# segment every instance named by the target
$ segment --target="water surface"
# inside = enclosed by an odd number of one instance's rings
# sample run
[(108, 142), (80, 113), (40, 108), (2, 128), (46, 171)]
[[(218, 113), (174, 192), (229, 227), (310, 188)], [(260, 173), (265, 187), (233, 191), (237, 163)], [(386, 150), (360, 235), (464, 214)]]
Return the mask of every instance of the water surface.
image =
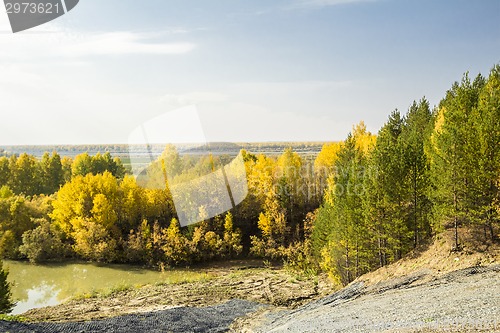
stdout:
[(27, 262), (22, 262), (5, 260), (3, 265), (9, 269), (8, 281), (13, 283), (12, 290), (13, 298), (17, 303), (11, 314), (20, 314), (30, 309), (59, 304), (71, 297), (91, 293), (97, 291), (104, 291), (123, 286), (138, 286), (146, 284), (165, 283), (182, 280), (194, 275), (201, 275), (202, 273), (184, 269), (178, 269), (161, 272), (135, 266), (123, 265), (103, 265), (88, 263), (73, 263), (34, 265)]

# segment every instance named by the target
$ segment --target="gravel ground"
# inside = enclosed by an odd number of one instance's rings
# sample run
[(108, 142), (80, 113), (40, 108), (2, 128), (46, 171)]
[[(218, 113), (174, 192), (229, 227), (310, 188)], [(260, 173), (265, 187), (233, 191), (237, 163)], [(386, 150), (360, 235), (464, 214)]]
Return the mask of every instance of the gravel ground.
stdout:
[[(264, 323), (252, 328), (242, 326), (236, 331), (255, 332), (415, 332), (500, 332), (500, 265), (485, 267), (475, 267), (452, 272), (440, 277), (429, 279), (428, 272), (422, 271), (409, 276), (365, 287), (363, 282), (355, 282), (339, 292), (291, 311), (283, 311), (267, 314)], [(260, 320), (254, 319), (255, 324)]]
[(19, 333), (98, 333), (102, 332), (111, 333), (139, 333), (143, 332), (154, 333), (180, 332), (184, 333), (193, 332), (226, 332), (235, 318), (240, 317), (261, 307), (258, 303), (240, 300), (232, 300), (223, 304), (209, 307), (195, 308), (179, 307), (166, 310), (141, 314), (130, 314), (101, 320), (82, 322), (54, 323), (21, 323), (0, 321), (0, 332)]

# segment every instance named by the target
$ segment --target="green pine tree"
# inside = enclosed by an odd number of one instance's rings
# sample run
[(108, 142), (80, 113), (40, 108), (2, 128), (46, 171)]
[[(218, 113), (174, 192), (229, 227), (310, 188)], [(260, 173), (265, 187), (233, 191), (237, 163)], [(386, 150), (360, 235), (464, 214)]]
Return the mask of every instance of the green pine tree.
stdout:
[(484, 230), (485, 238), (495, 239), (494, 225), (498, 225), (500, 217), (500, 211), (497, 206), (500, 201), (500, 119), (500, 65), (496, 65), (491, 71), (489, 76), (485, 84), (480, 93), (478, 105), (473, 111), (471, 117), (473, 124), (474, 135), (476, 139), (474, 148), (471, 152), (475, 153), (472, 162), (475, 164), (472, 170), (472, 183), (469, 187), (473, 190), (474, 206), (470, 208), (474, 215), (474, 221), (483, 226)]
[(410, 209), (407, 214), (407, 224), (413, 235), (413, 246), (416, 247), (422, 239), (431, 234), (430, 219), (431, 202), (428, 196), (430, 185), (429, 173), (430, 171), (430, 165), (424, 147), (430, 135), (432, 116), (427, 99), (423, 99), (418, 103), (414, 102), (407, 113), (401, 135), (401, 140), (406, 178), (406, 201)]
[(479, 93), (484, 83), (484, 79), (479, 75), (472, 83), (466, 73), (463, 78), (461, 83), (454, 83), (451, 89), (447, 92), (446, 96), (440, 103), (434, 130), (431, 139), (431, 154), (432, 178), (435, 189), (433, 198), (437, 223), (443, 225), (452, 224), (454, 231), (454, 248), (458, 249), (460, 245), (458, 231), (460, 224), (468, 225), (473, 219), (473, 207), (477, 204), (472, 185), (474, 182), (472, 178), (476, 167), (477, 136), (473, 129), (474, 123), (471, 119), (473, 111), (477, 106)]
[(0, 313), (8, 313), (11, 311), (15, 304), (12, 300), (11, 289), (11, 284), (7, 280), (8, 274), (8, 270), (3, 268), (3, 264), (0, 260)]

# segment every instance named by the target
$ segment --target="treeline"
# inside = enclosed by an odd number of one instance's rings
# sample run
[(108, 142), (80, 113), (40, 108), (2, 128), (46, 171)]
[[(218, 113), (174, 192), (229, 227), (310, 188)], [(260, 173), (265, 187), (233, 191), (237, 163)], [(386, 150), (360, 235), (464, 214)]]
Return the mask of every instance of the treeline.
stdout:
[(119, 158), (112, 158), (109, 152), (102, 154), (98, 153), (92, 157), (87, 153), (77, 155), (74, 160), (68, 157), (63, 158), (56, 152), (50, 154), (46, 151), (40, 160), (32, 155), (24, 153), (19, 156), (13, 155), (9, 157), (3, 156), (0, 157), (0, 187), (7, 186), (17, 195), (22, 194), (28, 196), (33, 196), (42, 194), (49, 195), (57, 192), (62, 185), (69, 181), (72, 177), (89, 173), (96, 174), (102, 173), (107, 170), (120, 179), (126, 174), (126, 170)]
[(487, 79), (478, 75), (472, 82), (466, 74), (460, 83), (455, 83), (434, 110), (430, 110), (429, 104), (425, 99), (413, 104), (404, 116), (395, 110), (380, 130), (376, 138), (366, 131), (362, 125), (358, 125), (343, 143), (325, 146), (317, 162), (328, 163), (333, 171), (329, 177), (323, 205), (318, 209), (311, 238), (313, 255), (324, 269), (341, 283), (347, 283), (364, 273), (397, 260), (420, 244), (425, 239), (445, 228), (452, 228), (455, 232), (454, 250), (460, 250), (459, 227), (481, 229), (486, 242), (497, 238), (500, 208), (500, 67), (495, 65)]
[[(274, 158), (242, 151), (248, 182), (249, 193), (246, 199), (232, 211), (183, 228), (179, 224), (169, 187), (140, 187), (133, 176), (126, 175), (120, 161), (107, 154), (92, 156), (81, 154), (72, 161), (65, 158), (60, 162), (58, 154), (46, 155), (39, 161), (28, 155), (3, 159), (7, 174), (0, 192), (0, 253), (3, 257), (16, 259), (27, 258), (34, 262), (71, 258), (110, 262), (127, 262), (154, 265), (179, 265), (251, 254), (279, 259), (284, 257), (290, 244), (300, 244), (305, 236), (304, 219), (306, 213), (318, 207), (322, 197), (321, 184), (316, 184), (313, 166), (290, 149), (286, 149), (282, 155)], [(159, 159), (164, 161), (165, 170), (175, 183), (194, 179), (207, 174), (231, 160), (228, 156), (181, 157), (174, 146), (168, 145)], [(43, 186), (33, 186), (35, 178), (59, 188), (54, 194), (52, 190), (43, 191)], [(12, 179), (24, 179), (16, 188)], [(28, 176), (20, 178), (15, 172)], [(58, 177), (46, 177), (53, 173)], [(31, 163), (20, 162), (27, 159)], [(54, 168), (45, 168), (46, 164)]]
[[(50, 215), (53, 209), (52, 204), (59, 189), (76, 178), (84, 174), (98, 175), (108, 171), (118, 178), (123, 178), (127, 172), (119, 159), (113, 157), (108, 153), (91, 156), (86, 153), (76, 156), (74, 160), (67, 157), (62, 158), (55, 151), (52, 154), (45, 153), (40, 160), (29, 154), (14, 155), (0, 157), (0, 256), (4, 258), (18, 259), (26, 256), (26, 250), (30, 248), (30, 256), (34, 261), (55, 258), (66, 257), (68, 252), (59, 239), (55, 239), (52, 234), (46, 234), (48, 222), (53, 225)], [(34, 254), (32, 244), (27, 247), (20, 247), (24, 241), (38, 242), (37, 255)], [(39, 234), (30, 233), (35, 228)], [(44, 228), (38, 228), (41, 224)], [(50, 230), (55, 230), (52, 226)]]

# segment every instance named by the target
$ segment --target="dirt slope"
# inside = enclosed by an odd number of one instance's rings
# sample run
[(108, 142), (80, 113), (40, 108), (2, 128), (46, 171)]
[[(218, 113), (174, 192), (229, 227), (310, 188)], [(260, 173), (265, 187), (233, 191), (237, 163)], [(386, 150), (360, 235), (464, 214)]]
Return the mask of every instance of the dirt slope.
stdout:
[(268, 314), (262, 322), (241, 320), (233, 326), (233, 331), (242, 332), (392, 332), (500, 332), (500, 264), (487, 267), (476, 267), (464, 269), (445, 274), (439, 277), (429, 277), (430, 271), (421, 271), (405, 277), (369, 285), (361, 281), (354, 282), (343, 290), (292, 311), (282, 311)]
[(234, 332), (442, 332), (472, 332), (477, 331), (500, 332), (500, 245), (485, 239), (479, 230), (460, 230), (462, 248), (460, 252), (451, 251), (453, 243), (453, 231), (447, 231), (440, 235), (431, 243), (418, 249), (400, 261), (362, 276), (345, 288), (331, 295), (293, 310), (283, 310), (263, 309), (244, 318), (238, 319), (232, 326)]

